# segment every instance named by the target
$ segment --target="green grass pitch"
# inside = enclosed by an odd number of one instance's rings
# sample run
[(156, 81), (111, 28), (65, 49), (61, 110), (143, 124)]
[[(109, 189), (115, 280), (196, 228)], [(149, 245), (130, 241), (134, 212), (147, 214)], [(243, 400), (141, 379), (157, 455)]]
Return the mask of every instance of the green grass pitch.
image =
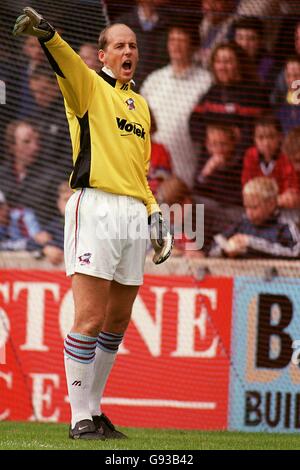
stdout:
[(166, 430), (153, 429), (121, 428), (128, 435), (129, 439), (117, 441), (113, 440), (94, 442), (74, 441), (67, 438), (67, 425), (59, 424), (0, 422), (0, 450), (74, 450), (78, 449), (83, 450), (195, 450), (270, 450), (300, 450), (300, 434), (289, 434), (245, 433), (221, 431), (217, 432)]

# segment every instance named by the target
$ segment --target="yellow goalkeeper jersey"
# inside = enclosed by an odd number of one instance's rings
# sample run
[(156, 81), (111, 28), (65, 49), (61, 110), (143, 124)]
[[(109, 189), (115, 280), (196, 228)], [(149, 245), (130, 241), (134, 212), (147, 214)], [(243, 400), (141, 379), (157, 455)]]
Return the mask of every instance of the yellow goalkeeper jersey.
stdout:
[(63, 94), (72, 143), (74, 168), (70, 178), (70, 184), (73, 189), (85, 187), (98, 188), (111, 193), (135, 197), (143, 201), (147, 208), (149, 215), (159, 209), (147, 181), (147, 174), (150, 162), (151, 145), (150, 138), (150, 116), (147, 104), (143, 97), (133, 91), (130, 82), (124, 84), (102, 71), (98, 74), (87, 66), (80, 57), (56, 32), (52, 39), (41, 44), (56, 74), (60, 88)]

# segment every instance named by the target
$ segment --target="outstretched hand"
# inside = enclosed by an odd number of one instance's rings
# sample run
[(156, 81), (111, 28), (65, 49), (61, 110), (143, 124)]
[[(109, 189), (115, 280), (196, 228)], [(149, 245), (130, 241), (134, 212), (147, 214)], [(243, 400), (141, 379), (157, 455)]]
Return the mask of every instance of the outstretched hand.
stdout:
[(24, 14), (20, 15), (17, 19), (15, 23), (13, 31), (13, 35), (17, 36), (24, 35), (29, 35), (34, 36), (40, 39), (49, 39), (55, 34), (55, 30), (37, 11), (30, 7), (24, 7)]

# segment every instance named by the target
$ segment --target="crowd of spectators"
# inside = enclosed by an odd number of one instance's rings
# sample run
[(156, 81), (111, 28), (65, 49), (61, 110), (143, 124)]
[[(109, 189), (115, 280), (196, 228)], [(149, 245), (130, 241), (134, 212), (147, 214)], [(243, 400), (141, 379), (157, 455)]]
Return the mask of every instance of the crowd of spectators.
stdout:
[[(288, 0), (192, 0), (184, 2), (166, 0), (106, 1), (106, 9), (103, 2), (72, 0), (68, 3), (69, 21), (64, 23), (60, 2), (53, 0), (52, 10), (47, 1), (40, 0), (39, 9), (76, 50), (84, 62), (98, 74), (101, 67), (98, 58), (97, 37), (108, 19), (114, 23), (124, 22), (136, 32), (140, 53), (140, 60), (135, 78), (135, 89), (147, 99), (152, 117), (152, 152), (149, 173), (149, 184), (159, 203), (192, 207), (203, 203), (205, 208), (204, 243), (202, 250), (188, 253), (184, 251), (185, 234), (183, 229), (181, 240), (176, 239), (177, 254), (191, 256), (300, 258), (299, 212), (300, 206), (300, 2)], [(0, 163), (0, 250), (28, 250), (46, 257), (53, 265), (63, 261), (63, 225), (64, 209), (71, 192), (67, 182), (72, 170), (72, 151), (63, 101), (53, 72), (37, 39), (30, 37), (21, 42), (9, 37), (13, 22), (24, 2), (2, 0), (0, 7), (0, 37), (2, 44), (0, 51), (0, 81), (6, 85), (6, 104), (1, 106), (0, 129), (1, 156)]]

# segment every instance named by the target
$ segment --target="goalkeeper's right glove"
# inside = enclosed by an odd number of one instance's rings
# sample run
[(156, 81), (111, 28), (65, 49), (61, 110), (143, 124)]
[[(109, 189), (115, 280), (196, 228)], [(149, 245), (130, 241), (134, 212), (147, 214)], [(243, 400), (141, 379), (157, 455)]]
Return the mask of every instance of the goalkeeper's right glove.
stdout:
[(47, 41), (53, 37), (55, 33), (55, 29), (38, 13), (34, 9), (30, 7), (24, 7), (24, 14), (18, 17), (14, 26), (13, 33), (15, 36), (24, 35), (29, 35), (34, 36), (41, 40)]

